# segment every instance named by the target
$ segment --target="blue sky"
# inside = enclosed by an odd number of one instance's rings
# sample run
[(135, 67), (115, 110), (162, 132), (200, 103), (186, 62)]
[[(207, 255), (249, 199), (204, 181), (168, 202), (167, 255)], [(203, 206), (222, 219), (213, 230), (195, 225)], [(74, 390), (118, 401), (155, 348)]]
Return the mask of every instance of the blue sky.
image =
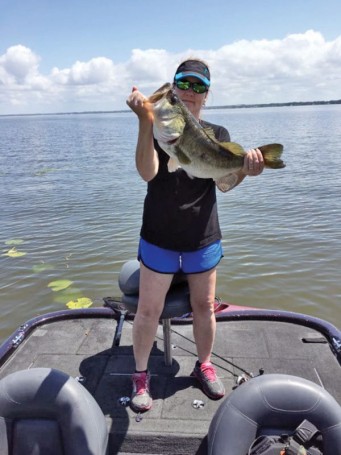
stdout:
[(204, 58), (210, 65), (212, 72), (212, 95), (209, 104), (229, 104), (298, 101), (341, 98), (341, 0), (240, 0), (236, 3), (225, 0), (174, 0), (170, 3), (159, 0), (96, 0), (0, 0), (0, 114), (122, 109), (131, 86), (135, 84), (148, 95), (164, 82), (171, 80), (175, 68), (182, 59), (192, 55)]

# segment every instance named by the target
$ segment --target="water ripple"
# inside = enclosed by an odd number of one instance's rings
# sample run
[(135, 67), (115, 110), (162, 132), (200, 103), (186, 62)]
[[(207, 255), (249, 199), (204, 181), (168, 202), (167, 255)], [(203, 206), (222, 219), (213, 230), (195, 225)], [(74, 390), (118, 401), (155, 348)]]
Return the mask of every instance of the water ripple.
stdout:
[[(146, 185), (135, 171), (134, 153), (137, 130), (136, 118), (128, 114), (28, 117), (1, 118), (0, 123), (0, 178), (1, 242), (3, 254), (10, 248), (5, 242), (13, 238), (25, 241), (16, 248), (27, 253), (19, 258), (0, 257), (0, 281), (2, 314), (0, 324), (0, 340), (25, 320), (43, 312), (65, 308), (65, 303), (47, 286), (49, 282), (59, 279), (71, 279), (73, 290), (92, 299), (95, 305), (102, 305), (102, 297), (121, 294), (116, 280), (123, 263), (136, 255)], [(279, 171), (266, 170), (260, 177), (247, 179), (238, 188), (227, 194), (218, 193), (219, 212), (223, 236), (224, 257), (219, 265), (217, 292), (221, 297), (236, 304), (268, 308), (280, 308), (315, 315), (341, 326), (339, 306), (341, 291), (340, 275), (341, 259), (340, 249), (341, 193), (339, 144), (341, 133), (341, 110), (339, 106), (250, 109), (209, 111), (205, 114), (208, 120), (227, 126), (233, 138), (246, 148), (274, 141), (285, 144), (286, 169)]]

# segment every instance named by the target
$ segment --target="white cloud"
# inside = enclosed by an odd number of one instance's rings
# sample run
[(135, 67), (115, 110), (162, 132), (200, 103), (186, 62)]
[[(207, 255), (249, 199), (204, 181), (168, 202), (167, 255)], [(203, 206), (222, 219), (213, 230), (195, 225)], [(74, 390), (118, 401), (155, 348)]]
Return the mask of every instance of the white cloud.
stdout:
[[(33, 107), (36, 100), (40, 100), (43, 94), (51, 89), (51, 83), (48, 77), (43, 76), (39, 72), (39, 57), (33, 53), (30, 49), (22, 45), (18, 45), (8, 48), (5, 54), (0, 57), (0, 94), (1, 108), (0, 113), (15, 112), (22, 112)], [(15, 107), (12, 110), (11, 106)]]
[(6, 53), (0, 57), (0, 66), (2, 70), (2, 74), (5, 78), (7, 75), (7, 80), (11, 83), (17, 83), (21, 84), (25, 83), (26, 78), (31, 75), (37, 72), (39, 59), (31, 50), (21, 45), (16, 45), (18, 46), (13, 46), (7, 49)]
[(95, 57), (86, 62), (77, 61), (69, 68), (59, 69), (56, 65), (47, 76), (39, 72), (40, 57), (23, 45), (11, 46), (0, 58), (0, 114), (67, 111), (126, 109), (125, 100), (132, 86), (136, 85), (147, 95), (156, 89), (163, 83), (172, 79), (175, 68), (183, 59), (192, 56), (201, 57), (209, 63), (212, 76), (212, 93), (210, 104), (220, 105), (227, 104), (283, 102), (341, 98), (341, 36), (332, 41), (326, 41), (320, 32), (309, 30), (304, 33), (288, 35), (282, 39), (270, 40), (238, 41), (214, 50), (191, 50), (178, 54), (171, 53), (162, 49), (132, 50), (131, 57), (125, 62), (116, 63), (105, 57)]
[(174, 71), (175, 64), (173, 64), (174, 57), (172, 57), (166, 50), (158, 49), (149, 49), (144, 51), (140, 49), (133, 49), (131, 58), (126, 65), (127, 74), (133, 83), (138, 85), (141, 84), (145, 87), (151, 86), (155, 86), (155, 82), (162, 84), (168, 80), (171, 74), (170, 70)]
[[(320, 99), (337, 99), (341, 97), (340, 80), (341, 60), (340, 47), (341, 37), (332, 42), (326, 42), (320, 33), (310, 30), (305, 33), (290, 35), (281, 40), (240, 41), (223, 47), (214, 52), (208, 59), (211, 63), (215, 86), (215, 93), (221, 92), (225, 103), (252, 103), (298, 101), (304, 101)], [(231, 83), (233, 90), (228, 90)]]
[(102, 83), (113, 79), (115, 72), (114, 64), (110, 59), (103, 57), (92, 58), (89, 62), (82, 62), (78, 61), (69, 69), (60, 70), (57, 68), (52, 68), (51, 79), (58, 84), (65, 85), (93, 85)]

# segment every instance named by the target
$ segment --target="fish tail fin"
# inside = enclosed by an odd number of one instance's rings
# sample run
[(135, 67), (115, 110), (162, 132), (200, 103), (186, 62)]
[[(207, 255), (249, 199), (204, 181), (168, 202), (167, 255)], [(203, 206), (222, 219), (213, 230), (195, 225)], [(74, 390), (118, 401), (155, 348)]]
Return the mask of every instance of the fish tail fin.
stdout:
[(264, 163), (266, 167), (274, 169), (278, 169), (283, 168), (287, 165), (282, 161), (281, 157), (283, 150), (283, 145), (275, 143), (272, 144), (269, 144), (258, 147), (262, 154), (264, 159)]

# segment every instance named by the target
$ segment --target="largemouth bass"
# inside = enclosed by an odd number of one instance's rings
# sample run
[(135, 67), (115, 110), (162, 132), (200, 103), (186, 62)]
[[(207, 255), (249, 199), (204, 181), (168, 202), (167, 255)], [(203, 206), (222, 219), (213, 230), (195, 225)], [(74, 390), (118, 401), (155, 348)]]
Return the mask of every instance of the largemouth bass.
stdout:
[[(154, 120), (153, 133), (160, 146), (170, 157), (168, 164), (168, 169), (171, 173), (181, 166), (190, 176), (202, 178), (212, 178), (220, 190), (224, 192), (230, 189), (238, 179), (237, 174), (242, 168), (244, 163), (244, 157), (246, 153), (242, 146), (234, 142), (219, 142), (215, 137), (212, 129), (203, 127), (200, 123), (191, 113), (173, 90), (171, 84), (167, 83), (155, 92), (148, 100), (153, 106)], [(286, 164), (280, 159), (284, 147), (280, 144), (269, 144), (257, 147), (263, 155), (265, 167), (276, 169), (284, 168)]]

